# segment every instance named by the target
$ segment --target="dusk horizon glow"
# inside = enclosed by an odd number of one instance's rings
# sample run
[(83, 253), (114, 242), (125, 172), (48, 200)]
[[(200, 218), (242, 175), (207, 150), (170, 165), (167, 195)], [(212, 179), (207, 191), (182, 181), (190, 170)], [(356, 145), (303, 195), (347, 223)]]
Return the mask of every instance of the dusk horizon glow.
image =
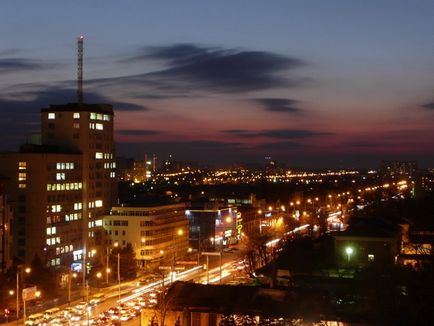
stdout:
[(164, 2), (133, 1), (127, 5), (115, 1), (60, 3), (53, 1), (26, 4), (25, 10), (18, 2), (6, 1), (3, 5), (0, 26), (5, 32), (0, 37), (0, 104), (3, 114), (0, 124), (1, 151), (17, 150), (29, 134), (40, 131), (40, 108), (76, 101), (76, 40), (84, 34), (84, 102), (89, 103), (106, 103), (114, 105), (116, 155), (138, 158), (155, 153), (162, 161), (171, 153), (176, 160), (192, 161), (211, 166), (229, 166), (234, 163), (262, 163), (266, 155), (289, 166), (312, 168), (351, 168), (378, 167), (382, 160), (417, 160), (421, 167), (434, 167), (434, 45), (432, 33), (434, 29), (434, 3), (409, 3), (405, 1), (367, 1), (359, 2), (337, 1), (276, 1), (271, 5), (261, 1), (240, 2), (226, 1), (206, 4), (200, 1)]

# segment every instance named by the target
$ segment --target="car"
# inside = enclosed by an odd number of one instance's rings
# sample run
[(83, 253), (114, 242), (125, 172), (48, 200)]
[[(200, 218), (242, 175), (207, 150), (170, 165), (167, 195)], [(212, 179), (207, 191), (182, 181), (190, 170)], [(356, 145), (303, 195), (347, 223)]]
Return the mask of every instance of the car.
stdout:
[(84, 310), (86, 309), (88, 304), (86, 303), (88, 302), (86, 302), (82, 301), (84, 302), (80, 302), (74, 307), (78, 310)]
[(44, 316), (42, 313), (38, 313), (36, 314), (30, 315), (25, 322), (25, 325), (38, 325), (43, 323), (44, 321)]

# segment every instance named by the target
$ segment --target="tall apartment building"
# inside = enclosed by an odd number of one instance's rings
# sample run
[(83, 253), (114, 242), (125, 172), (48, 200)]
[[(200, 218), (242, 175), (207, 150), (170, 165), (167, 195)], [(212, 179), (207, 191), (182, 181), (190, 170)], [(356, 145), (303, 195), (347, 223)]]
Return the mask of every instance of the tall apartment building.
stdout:
[(178, 259), (183, 257), (187, 253), (189, 244), (189, 229), (188, 220), (185, 215), (185, 204), (179, 203), (175, 204), (147, 207), (133, 206), (113, 207), (111, 213), (103, 218), (103, 223), (106, 235), (107, 248), (113, 247), (116, 242), (121, 246), (125, 246), (129, 242), (133, 247), (136, 254), (136, 258), (142, 266), (146, 266), (150, 267), (163, 263), (171, 263), (172, 259)]
[(42, 109), (41, 121), (42, 143), (48, 145), (54, 145), (60, 149), (76, 151), (82, 153), (82, 162), (83, 194), (82, 211), (86, 234), (84, 236), (88, 245), (88, 252), (102, 245), (103, 235), (101, 224), (101, 217), (109, 212), (116, 199), (115, 149), (113, 127), (113, 106), (105, 104), (79, 104), (72, 103), (65, 105), (55, 105)]
[(12, 209), (8, 202), (8, 197), (5, 189), (6, 183), (9, 181), (5, 178), (0, 177), (0, 273), (4, 273), (11, 267), (13, 255), (12, 250), (12, 243), (11, 224), (13, 217)]
[(103, 244), (102, 216), (108, 213), (116, 197), (116, 187), (113, 132), (113, 109), (111, 105), (93, 104), (73, 104), (55, 105), (41, 110), (41, 146), (23, 146), (20, 152), (0, 154), (0, 173), (12, 179), (7, 188), (14, 202), (15, 223), (14, 228), (14, 254), (25, 263), (30, 263), (36, 254), (49, 266), (69, 265), (73, 263), (82, 264), (85, 254)]

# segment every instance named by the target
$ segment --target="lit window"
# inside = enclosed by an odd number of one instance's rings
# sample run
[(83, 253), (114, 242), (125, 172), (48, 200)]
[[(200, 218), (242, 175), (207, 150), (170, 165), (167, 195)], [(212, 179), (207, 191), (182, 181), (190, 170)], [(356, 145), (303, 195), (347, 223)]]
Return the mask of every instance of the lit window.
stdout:
[(55, 119), (55, 113), (48, 113), (48, 119), (53, 120), (51, 119)]
[(23, 189), (24, 189), (26, 188), (26, 184), (20, 184), (19, 183), (18, 188)]
[(82, 208), (82, 203), (74, 203), (74, 210), (81, 210)]
[(89, 123), (89, 128), (91, 129), (95, 129), (95, 123)]
[(96, 120), (103, 120), (103, 115), (100, 113), (98, 113), (96, 118), (98, 119)]
[(102, 207), (103, 205), (103, 201), (101, 200), (96, 200), (95, 203), (95, 207)]
[(90, 118), (91, 120), (95, 120), (96, 118), (96, 113), (92, 112), (90, 114)]
[(73, 123), (73, 128), (75, 129), (79, 129), (80, 128), (80, 124), (78, 123)]
[(99, 123), (96, 123), (95, 125), (95, 129), (99, 130), (103, 130), (103, 124)]
[(370, 262), (374, 262), (375, 256), (372, 254), (368, 254), (368, 261)]
[(19, 162), (18, 165), (18, 169), (21, 170), (26, 170), (26, 162)]
[(61, 205), (52, 205), (51, 208), (51, 212), (60, 212), (61, 210)]
[(65, 180), (65, 173), (56, 173), (56, 180)]
[(75, 119), (79, 119), (80, 117), (80, 113), (76, 112), (74, 113), (73, 114), (73, 118)]
[(26, 181), (26, 173), (19, 173), (18, 176), (18, 181)]
[(95, 158), (98, 159), (103, 159), (103, 153), (101, 152), (96, 152), (95, 154)]
[(102, 225), (102, 220), (96, 220), (95, 222), (95, 226), (102, 226), (103, 224)]
[(110, 121), (110, 116), (108, 114), (104, 114), (103, 119), (105, 121)]

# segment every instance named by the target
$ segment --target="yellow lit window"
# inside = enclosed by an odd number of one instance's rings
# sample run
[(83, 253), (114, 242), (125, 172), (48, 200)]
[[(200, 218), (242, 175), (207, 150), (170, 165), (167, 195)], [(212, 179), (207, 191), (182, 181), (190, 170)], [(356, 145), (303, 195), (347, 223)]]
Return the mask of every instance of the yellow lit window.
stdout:
[(18, 165), (18, 169), (21, 170), (26, 170), (26, 162), (19, 162)]
[(23, 173), (19, 173), (18, 176), (18, 181), (26, 181), (26, 173), (22, 172)]
[(53, 120), (51, 119), (55, 119), (55, 113), (48, 113), (48, 119)]

